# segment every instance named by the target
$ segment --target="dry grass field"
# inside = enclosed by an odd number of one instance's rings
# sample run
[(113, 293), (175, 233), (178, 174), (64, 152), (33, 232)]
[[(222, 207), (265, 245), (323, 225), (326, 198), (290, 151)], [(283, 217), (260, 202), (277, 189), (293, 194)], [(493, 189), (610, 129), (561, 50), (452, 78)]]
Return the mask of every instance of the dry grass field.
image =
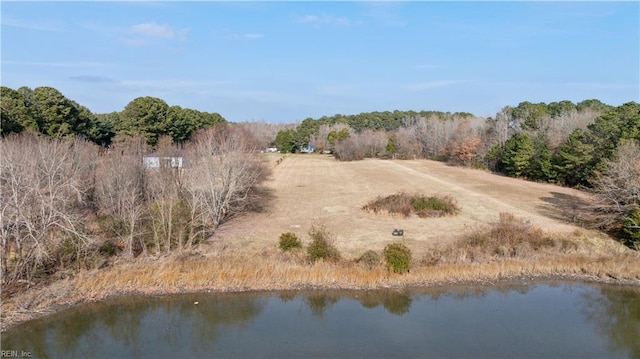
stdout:
[[(266, 183), (271, 199), (263, 211), (246, 214), (222, 225), (213, 237), (195, 250), (168, 256), (142, 256), (136, 260), (117, 262), (107, 268), (82, 271), (75, 276), (32, 288), (2, 301), (0, 308), (1, 331), (17, 323), (50, 313), (67, 306), (129, 293), (148, 294), (211, 291), (280, 290), (306, 288), (341, 288), (360, 289), (416, 287), (457, 283), (485, 283), (503, 280), (530, 280), (534, 278), (557, 278), (608, 281), (640, 285), (640, 254), (623, 246), (600, 232), (583, 230), (570, 223), (579, 202), (589, 200), (587, 194), (571, 189), (498, 176), (482, 171), (451, 167), (442, 163), (423, 160), (406, 161), (374, 160), (341, 163), (326, 155), (288, 155), (283, 161), (281, 155), (269, 154), (267, 158), (274, 171), (271, 179)], [(381, 195), (385, 196), (399, 192), (451, 195), (457, 199), (462, 212), (454, 217), (429, 218), (384, 216), (362, 211), (363, 205)], [(344, 260), (308, 262), (304, 251), (282, 252), (278, 247), (279, 235), (284, 232), (294, 232), (308, 244), (308, 231), (313, 224), (322, 225), (335, 236), (335, 243)], [(391, 272), (381, 263), (372, 267), (354, 260), (368, 250), (382, 251), (385, 245), (399, 239), (391, 234), (396, 228), (405, 230), (404, 242), (413, 251), (411, 271), (400, 274)], [(530, 223), (512, 222), (494, 238), (488, 234), (500, 217), (500, 213), (509, 213)]]
[[(570, 222), (577, 202), (588, 200), (586, 193), (549, 184), (537, 183), (492, 174), (485, 171), (454, 167), (439, 162), (424, 160), (368, 160), (352, 162), (340, 162), (327, 155), (289, 155), (277, 166), (275, 159), (282, 155), (269, 155), (274, 172), (267, 184), (273, 198), (269, 206), (260, 213), (250, 213), (223, 225), (205, 248), (212, 251), (221, 249), (262, 249), (276, 246), (281, 233), (290, 231), (299, 235), (303, 240), (308, 239), (307, 232), (312, 224), (323, 224), (335, 237), (337, 247), (346, 258), (355, 258), (369, 249), (380, 251), (387, 243), (399, 239), (391, 234), (395, 228), (404, 229), (406, 244), (418, 255), (437, 244), (449, 243), (498, 219), (500, 212), (509, 212), (549, 232), (573, 232), (578, 228)], [(361, 210), (363, 205), (380, 195), (386, 196), (401, 191), (428, 195), (439, 194), (454, 196), (462, 210), (458, 216), (422, 219), (416, 216), (405, 218), (377, 215)]]

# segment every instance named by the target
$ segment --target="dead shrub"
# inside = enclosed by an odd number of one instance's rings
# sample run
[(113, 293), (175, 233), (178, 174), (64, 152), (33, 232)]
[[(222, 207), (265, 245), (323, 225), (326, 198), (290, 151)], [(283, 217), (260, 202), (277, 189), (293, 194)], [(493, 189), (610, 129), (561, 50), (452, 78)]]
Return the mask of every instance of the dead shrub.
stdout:
[(489, 257), (530, 257), (536, 253), (548, 251), (565, 252), (578, 249), (578, 244), (574, 241), (564, 238), (557, 239), (544, 232), (540, 227), (533, 225), (528, 221), (515, 217), (512, 213), (501, 213), (498, 221), (494, 222), (488, 229), (478, 231), (463, 238), (456, 246), (456, 251), (464, 251), (469, 254), (465, 257), (474, 260)]
[(444, 195), (426, 196), (418, 194), (409, 194), (402, 192), (384, 197), (380, 196), (366, 204), (362, 209), (377, 214), (386, 214), (399, 215), (403, 217), (409, 217), (413, 213), (417, 215), (421, 218), (440, 217), (447, 215), (454, 215), (459, 213), (460, 209), (455, 199), (448, 195)]
[(377, 252), (372, 250), (367, 250), (357, 261), (358, 263), (362, 263), (366, 268), (371, 269), (379, 265), (381, 261), (381, 256)]

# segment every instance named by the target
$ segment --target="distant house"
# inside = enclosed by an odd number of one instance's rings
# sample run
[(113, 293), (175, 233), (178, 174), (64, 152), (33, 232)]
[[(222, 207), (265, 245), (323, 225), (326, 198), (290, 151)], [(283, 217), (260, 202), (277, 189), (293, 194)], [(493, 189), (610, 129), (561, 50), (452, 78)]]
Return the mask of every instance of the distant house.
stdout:
[(144, 166), (147, 168), (184, 168), (186, 163), (183, 157), (163, 157), (148, 155), (150, 156), (144, 156), (143, 159)]
[(303, 146), (300, 151), (302, 153), (311, 153), (315, 152), (315, 145), (310, 144), (306, 144), (308, 145)]

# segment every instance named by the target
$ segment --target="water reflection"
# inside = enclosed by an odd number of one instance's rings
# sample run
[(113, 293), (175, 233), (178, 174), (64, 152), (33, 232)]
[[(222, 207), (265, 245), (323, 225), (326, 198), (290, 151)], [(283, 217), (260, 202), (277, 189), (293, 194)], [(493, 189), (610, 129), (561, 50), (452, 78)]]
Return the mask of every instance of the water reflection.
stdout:
[(136, 357), (167, 357), (169, 353), (154, 347), (155, 343), (161, 343), (160, 347), (188, 347), (195, 353), (206, 353), (211, 342), (215, 342), (219, 332), (243, 328), (260, 313), (267, 299), (257, 295), (247, 296), (238, 296), (221, 294), (214, 296), (198, 296), (197, 304), (188, 296), (175, 296), (144, 298), (122, 298), (104, 303), (91, 304), (81, 308), (75, 308), (51, 317), (26, 323), (3, 336), (2, 349), (28, 351), (37, 357), (82, 358), (96, 357), (96, 348), (104, 348), (103, 356), (108, 357), (112, 352), (116, 356), (123, 352)]
[(599, 292), (588, 292), (584, 293), (584, 312), (589, 321), (595, 323), (599, 333), (609, 340), (609, 349), (620, 352), (631, 358), (640, 358), (640, 288), (636, 288), (610, 286), (606, 287), (602, 287)]
[(640, 288), (558, 284), (490, 287), (451, 287), (436, 289), (353, 291), (296, 291), (274, 293), (196, 294), (146, 298), (123, 298), (73, 309), (19, 326), (2, 336), (2, 350), (30, 351), (34, 357), (72, 358), (97, 357), (276, 357), (423, 357), (427, 356), (480, 357), (640, 357)]

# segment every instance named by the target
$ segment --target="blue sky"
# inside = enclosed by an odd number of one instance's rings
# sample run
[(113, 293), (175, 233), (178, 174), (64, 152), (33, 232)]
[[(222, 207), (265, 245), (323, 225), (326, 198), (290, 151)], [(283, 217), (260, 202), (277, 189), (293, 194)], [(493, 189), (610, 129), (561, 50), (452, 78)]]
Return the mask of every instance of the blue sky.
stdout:
[(138, 96), (156, 96), (171, 104), (220, 114), (230, 121), (294, 122), (308, 117), (390, 110), (430, 110), (471, 112), (480, 116), (492, 116), (504, 106), (527, 102), (598, 99), (613, 105), (640, 100), (640, 4), (636, 2), (72, 2), (1, 2), (2, 85), (13, 88), (51, 86), (96, 113), (119, 111)]

